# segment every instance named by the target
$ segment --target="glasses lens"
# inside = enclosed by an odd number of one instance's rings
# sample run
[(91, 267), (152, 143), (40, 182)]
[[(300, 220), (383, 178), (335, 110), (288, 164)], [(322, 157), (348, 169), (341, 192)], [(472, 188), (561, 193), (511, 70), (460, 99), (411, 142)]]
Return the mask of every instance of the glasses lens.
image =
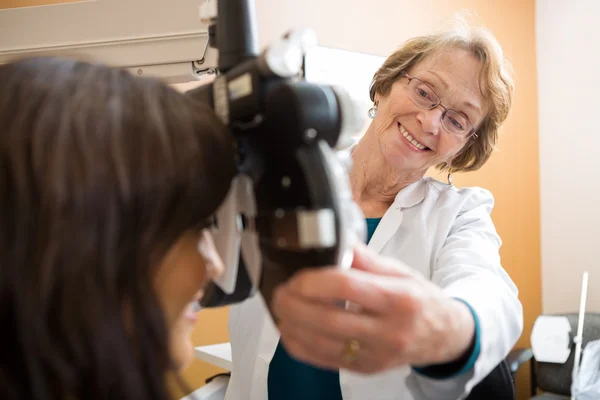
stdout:
[(462, 115), (452, 110), (448, 110), (444, 116), (443, 123), (445, 128), (450, 132), (454, 134), (459, 136), (464, 137), (471, 131), (471, 125), (467, 119)]
[[(426, 84), (415, 78), (412, 77), (408, 85), (411, 100), (418, 106), (424, 109), (432, 109), (436, 107), (440, 104), (440, 100), (436, 93)], [(472, 131), (473, 127), (466, 117), (452, 110), (447, 110), (444, 114), (442, 122), (446, 130), (452, 134), (465, 139)]]
[(427, 109), (431, 109), (435, 107), (439, 104), (439, 98), (428, 85), (422, 82), (417, 79), (413, 78), (409, 84), (410, 92), (413, 102), (420, 107)]

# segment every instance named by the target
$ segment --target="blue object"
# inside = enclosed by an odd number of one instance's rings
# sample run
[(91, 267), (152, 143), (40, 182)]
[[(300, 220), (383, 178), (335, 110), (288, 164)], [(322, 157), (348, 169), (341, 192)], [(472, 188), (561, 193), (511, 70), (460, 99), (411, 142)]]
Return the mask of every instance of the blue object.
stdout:
[(377, 227), (381, 220), (381, 218), (366, 218), (367, 228), (367, 243), (369, 243)]
[(308, 399), (315, 400), (343, 400), (339, 380), (339, 372), (335, 371), (316, 368), (296, 360), (289, 355), (280, 342), (279, 342), (273, 358), (270, 364), (268, 379), (268, 400), (304, 400)]
[[(311, 366), (297, 360), (290, 356), (280, 342), (279, 343), (269, 367), (268, 382), (268, 400), (343, 400), (339, 380), (339, 371), (335, 371), (322, 369)], [(367, 218), (368, 237), (367, 242), (369, 242), (381, 218)]]

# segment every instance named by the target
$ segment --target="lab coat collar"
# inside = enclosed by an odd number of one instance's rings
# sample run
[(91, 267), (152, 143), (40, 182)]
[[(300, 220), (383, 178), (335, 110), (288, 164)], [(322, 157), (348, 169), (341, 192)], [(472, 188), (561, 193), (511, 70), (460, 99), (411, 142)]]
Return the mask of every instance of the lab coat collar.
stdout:
[(403, 215), (403, 209), (412, 207), (420, 203), (424, 199), (426, 190), (426, 180), (422, 179), (402, 189), (396, 196), (394, 203), (387, 210), (369, 242), (368, 246), (376, 252), (381, 252), (383, 248), (396, 233), (402, 223)]
[(396, 196), (394, 201), (393, 206), (398, 207), (402, 209), (412, 207), (420, 203), (425, 197), (426, 187), (428, 178), (423, 178), (407, 186), (398, 192)]

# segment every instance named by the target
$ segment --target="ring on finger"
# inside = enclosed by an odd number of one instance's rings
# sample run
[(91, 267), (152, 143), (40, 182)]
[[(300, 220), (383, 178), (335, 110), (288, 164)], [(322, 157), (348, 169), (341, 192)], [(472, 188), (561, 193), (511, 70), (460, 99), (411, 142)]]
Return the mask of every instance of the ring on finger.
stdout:
[(343, 350), (342, 355), (343, 359), (346, 364), (353, 364), (358, 358), (361, 347), (360, 342), (356, 339), (351, 339), (346, 341)]

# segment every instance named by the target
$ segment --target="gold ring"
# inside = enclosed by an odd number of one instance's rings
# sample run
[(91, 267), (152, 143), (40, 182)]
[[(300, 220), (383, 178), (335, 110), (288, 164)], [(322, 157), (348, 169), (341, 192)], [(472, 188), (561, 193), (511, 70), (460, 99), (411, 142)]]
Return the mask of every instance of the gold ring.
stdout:
[(359, 340), (353, 339), (346, 341), (343, 351), (343, 356), (344, 360), (347, 364), (351, 364), (355, 362), (358, 357), (359, 352), (361, 347)]

